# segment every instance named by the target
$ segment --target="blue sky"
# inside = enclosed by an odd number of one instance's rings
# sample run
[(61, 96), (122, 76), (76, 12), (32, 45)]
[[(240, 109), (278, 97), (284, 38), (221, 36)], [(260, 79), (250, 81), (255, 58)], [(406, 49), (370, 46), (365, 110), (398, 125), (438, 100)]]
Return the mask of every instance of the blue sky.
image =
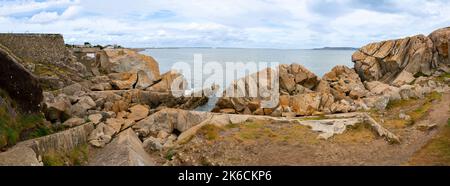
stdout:
[(110, 44), (115, 43), (130, 47), (168, 47), (172, 46), (189, 47), (203, 46), (214, 47), (279, 48), (311, 48), (327, 46), (346, 46), (359, 47), (369, 42), (402, 37), (418, 34), (428, 34), (437, 28), (450, 26), (450, 2), (445, 0), (257, 0), (97, 0), (0, 0), (0, 32), (17, 32), (62, 33), (67, 43), (79, 44), (87, 41), (97, 44)]

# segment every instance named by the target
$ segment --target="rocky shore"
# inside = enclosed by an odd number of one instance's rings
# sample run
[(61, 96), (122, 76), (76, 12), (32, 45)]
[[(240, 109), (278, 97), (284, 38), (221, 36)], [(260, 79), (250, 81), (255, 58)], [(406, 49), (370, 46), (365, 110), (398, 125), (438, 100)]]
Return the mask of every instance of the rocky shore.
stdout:
[[(188, 93), (181, 97), (175, 96), (170, 87), (174, 81), (186, 82), (183, 75), (175, 71), (160, 73), (159, 64), (152, 57), (141, 54), (132, 49), (57, 46), (58, 53), (54, 46), (45, 52), (45, 47), (40, 51), (46, 54), (45, 62), (30, 48), (17, 46), (13, 39), (24, 40), (23, 35), (0, 36), (0, 60), (3, 65), (0, 71), (0, 87), (3, 93), (1, 102), (2, 116), (16, 121), (21, 112), (42, 116), (39, 126), (31, 127), (15, 132), (22, 137), (12, 139), (12, 135), (0, 133), (0, 165), (53, 165), (55, 154), (66, 157), (74, 151), (84, 148), (89, 150), (81, 165), (201, 165), (202, 157), (193, 156), (201, 150), (192, 149), (212, 142), (201, 140), (198, 136), (216, 139), (216, 135), (224, 135), (244, 129), (234, 127), (250, 123), (271, 123), (277, 126), (292, 125), (305, 126), (320, 139), (328, 139), (342, 134), (349, 128), (364, 124), (377, 136), (381, 136), (387, 145), (402, 143), (404, 137), (410, 140), (401, 130), (393, 129), (375, 115), (389, 115), (386, 110), (394, 103), (408, 100), (427, 99), (434, 93), (444, 94), (450, 92), (449, 85), (450, 64), (449, 53), (450, 27), (437, 30), (428, 36), (421, 35), (369, 44), (358, 49), (353, 55), (354, 68), (337, 66), (320, 78), (300, 64), (281, 65), (276, 69), (264, 69), (269, 75), (265, 81), (270, 81), (270, 74), (278, 74), (279, 87), (276, 91), (279, 96), (278, 104), (272, 108), (262, 107), (263, 98), (259, 87), (249, 84), (248, 77), (258, 77), (259, 72), (238, 80), (228, 87), (211, 112), (191, 111), (208, 102), (207, 92), (211, 92), (218, 87), (209, 87), (202, 91), (201, 98)], [(257, 97), (226, 97), (238, 85), (244, 85), (245, 93), (258, 92)], [(52, 129), (43, 135), (26, 135), (47, 128)], [(26, 36), (41, 41), (45, 40), (44, 35)], [(3, 131), (14, 126), (7, 122), (0, 126)], [(74, 165), (68, 158), (56, 165)], [(424, 124), (425, 129), (432, 128), (431, 124)], [(412, 116), (402, 114), (405, 120)], [(209, 152), (204, 151), (211, 162)], [(51, 35), (51, 41), (58, 37)], [(227, 164), (225, 160), (218, 165)], [(59, 42), (54, 45), (65, 45)], [(180, 91), (184, 89), (181, 83)]]

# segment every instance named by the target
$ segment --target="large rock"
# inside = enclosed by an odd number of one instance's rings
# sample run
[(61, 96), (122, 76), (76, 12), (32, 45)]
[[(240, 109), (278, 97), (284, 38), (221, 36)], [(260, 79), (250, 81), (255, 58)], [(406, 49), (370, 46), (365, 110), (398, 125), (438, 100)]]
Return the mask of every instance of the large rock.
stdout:
[(24, 146), (16, 146), (18, 147), (14, 147), (6, 152), (2, 153), (0, 153), (0, 166), (43, 166), (42, 162), (38, 160), (38, 156), (34, 151), (32, 148)]
[(196, 125), (207, 119), (211, 116), (211, 113), (194, 111), (190, 111), (175, 109), (164, 109), (151, 115), (145, 119), (138, 122), (132, 127), (139, 135), (141, 137), (146, 137), (150, 135), (155, 136), (161, 131), (163, 131), (170, 134), (176, 131), (183, 132)]
[[(335, 98), (339, 100), (347, 98), (356, 99), (360, 98), (365, 96), (366, 92), (365, 88), (360, 79), (358, 75), (354, 70), (349, 68), (345, 66), (336, 66), (328, 73), (323, 76), (322, 80), (316, 90), (323, 91), (326, 93), (330, 92)], [(328, 83), (328, 87), (331, 89), (327, 89), (326, 83)], [(325, 82), (322, 81), (327, 81)]]
[(323, 93), (319, 93), (313, 92), (315, 93), (309, 93), (296, 95), (290, 97), (290, 107), (291, 107), (293, 112), (294, 112), (298, 115), (304, 116), (307, 115), (313, 115), (314, 113), (321, 112), (325, 112), (329, 113), (331, 107), (334, 102), (334, 98), (331, 94)]
[[(146, 90), (150, 91), (163, 92), (168, 92), (172, 90), (171, 86), (175, 86), (180, 90), (185, 90), (185, 84), (178, 82), (184, 82), (184, 78), (180, 73), (174, 70), (170, 70), (172, 71), (167, 72), (162, 75), (161, 76), (161, 81), (146, 89)], [(173, 84), (174, 82), (178, 84)], [(182, 80), (183, 81), (178, 81), (178, 80)], [(179, 79), (179, 78), (183, 78), (183, 79)]]
[(153, 84), (156, 81), (151, 80), (147, 75), (145, 71), (141, 70), (139, 70), (137, 74), (137, 78), (138, 78), (136, 83), (135, 86), (136, 89), (145, 89)]
[(313, 73), (311, 72), (301, 65), (297, 64), (293, 63), (295, 64), (287, 65), (280, 65), (278, 69), (279, 71), (279, 77), (280, 89), (283, 91), (288, 93), (292, 95), (295, 94), (300, 93), (300, 94), (304, 93), (305, 89), (305, 88), (310, 90), (314, 88), (319, 82), (319, 78)]
[[(434, 67), (432, 58), (433, 56), (433, 43), (431, 39), (422, 35), (419, 35), (395, 40), (390, 40), (366, 45), (353, 54), (352, 60), (355, 64), (355, 69), (363, 81), (379, 81), (390, 84), (397, 78), (402, 71), (405, 71), (413, 75), (419, 73), (427, 75), (431, 75)], [(401, 82), (396, 85), (401, 86), (405, 82)]]
[(449, 65), (450, 65), (450, 58), (449, 60), (450, 49), (449, 44), (450, 46), (450, 27), (446, 27), (446, 28), (439, 29), (431, 33), (429, 36), (433, 42), (434, 46), (433, 51), (434, 49), (434, 58), (435, 64), (438, 64), (443, 63)]
[(157, 81), (161, 78), (160, 76), (159, 65), (152, 57), (141, 54), (133, 50), (129, 49), (105, 49), (102, 51), (97, 53), (97, 57), (101, 64), (101, 68), (108, 73), (114, 73), (114, 72), (118, 73), (122, 72), (137, 73), (141, 70), (146, 73), (140, 75), (146, 75), (148, 80), (153, 83)]
[(142, 145), (142, 143), (132, 129), (128, 129), (117, 136), (112, 142), (96, 152), (94, 154), (90, 160), (88, 165), (97, 166), (152, 166), (156, 164), (154, 160), (146, 153)]
[(370, 82), (365, 82), (365, 86), (367, 90), (369, 90), (371, 95), (377, 96), (388, 95), (391, 101), (392, 100), (397, 100), (401, 99), (399, 91), (401, 90), (397, 87), (391, 86), (387, 84), (377, 81), (372, 81)]
[(116, 132), (112, 127), (103, 123), (99, 123), (93, 131), (89, 134), (89, 139), (88, 137), (89, 144), (90, 144), (95, 147), (102, 148), (112, 140), (112, 138)]
[(79, 99), (77, 103), (73, 105), (70, 109), (70, 113), (75, 116), (82, 117), (84, 117), (89, 109), (94, 109), (96, 106), (96, 104), (92, 98), (88, 96), (84, 96)]
[(133, 89), (138, 79), (138, 74), (134, 73), (127, 72), (125, 73), (110, 74), (111, 79), (113, 79), (111, 83), (113, 87), (120, 90), (124, 90)]
[(64, 122), (63, 125), (63, 126), (71, 128), (74, 127), (78, 126), (84, 123), (86, 123), (85, 119), (76, 117), (72, 118), (71, 118)]
[(143, 119), (147, 117), (149, 113), (149, 109), (145, 106), (141, 105), (136, 105), (130, 108), (129, 109), (131, 113), (126, 117), (134, 121), (138, 121)]
[(38, 79), (27, 70), (21, 65), (21, 60), (5, 47), (0, 44), (0, 88), (8, 93), (11, 98), (15, 101), (20, 109), (25, 112), (36, 112), (40, 111), (41, 107), (41, 103), (43, 99), (42, 89)]
[[(226, 88), (222, 95), (217, 102), (214, 111), (218, 111), (226, 109), (229, 111), (234, 110), (238, 113), (243, 113), (247, 110), (253, 112), (262, 107), (270, 108), (275, 108), (279, 102), (271, 99), (278, 99), (280, 93), (281, 87), (277, 86), (279, 85), (278, 81), (282, 81), (275, 75), (278, 75), (277, 71), (271, 68), (267, 68), (257, 72), (249, 75), (243, 78), (237, 80), (233, 82), (230, 86)], [(289, 73), (284, 73), (287, 75)]]
[(71, 104), (70, 100), (66, 95), (62, 94), (60, 94), (56, 97), (55, 97), (50, 93), (43, 93), (46, 95), (44, 101), (43, 105), (43, 109), (46, 119), (52, 122), (58, 122), (56, 121), (62, 122), (70, 118), (71, 114), (70, 107), (71, 109)]

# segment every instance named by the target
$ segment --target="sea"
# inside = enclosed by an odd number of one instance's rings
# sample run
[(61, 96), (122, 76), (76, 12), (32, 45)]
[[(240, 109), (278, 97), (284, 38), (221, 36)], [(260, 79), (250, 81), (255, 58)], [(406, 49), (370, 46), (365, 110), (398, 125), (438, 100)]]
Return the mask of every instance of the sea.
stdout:
[[(225, 88), (234, 80), (268, 67), (278, 64), (288, 64), (297, 63), (302, 65), (320, 77), (331, 70), (335, 65), (344, 65), (349, 67), (353, 67), (353, 63), (351, 57), (355, 50), (347, 49), (344, 50), (340, 49), (254, 49), (232, 48), (151, 48), (140, 52), (144, 54), (152, 56), (159, 64), (161, 74), (171, 70), (176, 70), (185, 75), (191, 89), (200, 89), (203, 87), (209, 86), (213, 83), (218, 84), (221, 88)], [(240, 72), (239, 65), (235, 65), (234, 73), (230, 74), (226, 71), (229, 64), (242, 64), (246, 65), (251, 64), (258, 68), (252, 69), (246, 68), (245, 73)], [(216, 97), (211, 97), (207, 104), (198, 108), (199, 111), (210, 111), (214, 106), (218, 98)], [(216, 75), (212, 75), (214, 72), (223, 74), (220, 77)], [(210, 69), (219, 69), (218, 71)]]

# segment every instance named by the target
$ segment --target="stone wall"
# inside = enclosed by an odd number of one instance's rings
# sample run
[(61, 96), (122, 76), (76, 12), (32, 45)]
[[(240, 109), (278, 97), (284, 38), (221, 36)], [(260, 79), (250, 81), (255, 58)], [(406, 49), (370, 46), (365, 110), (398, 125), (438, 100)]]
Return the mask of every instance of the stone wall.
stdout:
[(0, 43), (9, 49), (13, 53), (22, 60), (22, 65), (39, 78), (39, 80), (44, 88), (53, 90), (58, 89), (76, 82), (82, 81), (87, 74), (86, 68), (83, 64), (78, 62), (72, 52), (66, 48), (64, 41), (63, 36), (59, 34), (26, 34), (2, 33), (0, 36)]
[(63, 60), (67, 56), (68, 52), (65, 46), (63, 36), (59, 34), (0, 34), (0, 43), (8, 48), (19, 57), (26, 61), (31, 60), (36, 62), (47, 63), (54, 63)]

